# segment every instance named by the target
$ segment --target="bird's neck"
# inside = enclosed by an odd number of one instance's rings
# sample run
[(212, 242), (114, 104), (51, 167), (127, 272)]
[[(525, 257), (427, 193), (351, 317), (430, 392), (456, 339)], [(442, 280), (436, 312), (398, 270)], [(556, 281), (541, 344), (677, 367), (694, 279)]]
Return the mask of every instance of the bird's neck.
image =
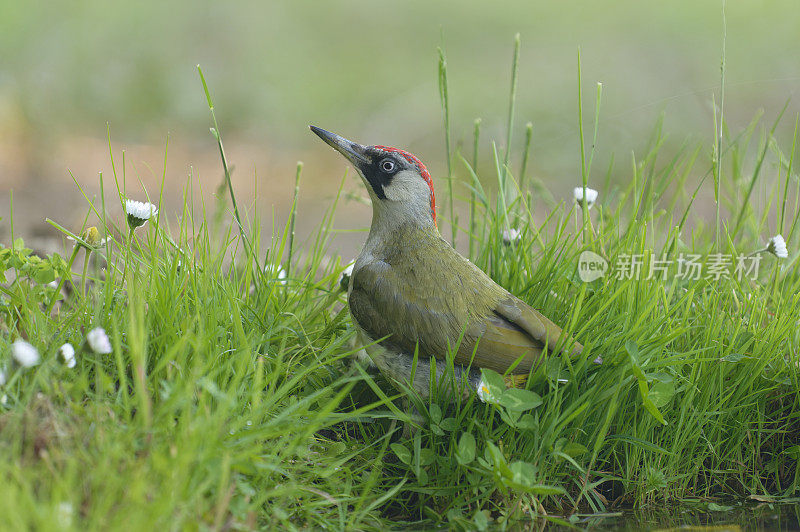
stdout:
[(438, 230), (429, 211), (416, 213), (411, 213), (406, 209), (392, 208), (395, 206), (385, 204), (373, 209), (373, 215), (369, 235), (363, 251), (372, 254), (385, 247), (394, 247), (405, 241), (412, 241), (420, 239), (440, 238)]
[(378, 204), (373, 199), (373, 212), (370, 236), (386, 235), (394, 232), (400, 227), (405, 227), (415, 231), (419, 231), (438, 235), (438, 231), (428, 206), (416, 206), (412, 204), (381, 200)]

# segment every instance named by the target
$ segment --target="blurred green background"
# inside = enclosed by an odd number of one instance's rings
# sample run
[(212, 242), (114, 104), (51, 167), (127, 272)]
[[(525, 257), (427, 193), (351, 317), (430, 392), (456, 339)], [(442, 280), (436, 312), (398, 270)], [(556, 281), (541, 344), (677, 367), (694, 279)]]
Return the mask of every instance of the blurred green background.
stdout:
[[(398, 145), (417, 154), (440, 180), (446, 168), (437, 83), (437, 46), (444, 45), (448, 60), (454, 142), (471, 147), (472, 120), (483, 118), (483, 161), (488, 164), (491, 138), (504, 143), (513, 38), (518, 31), (522, 38), (514, 148), (521, 147), (525, 122), (534, 123), (530, 173), (549, 186), (557, 198), (567, 197), (580, 172), (577, 119), (577, 55), (581, 52), (587, 124), (594, 113), (595, 82), (605, 86), (594, 179), (600, 180), (612, 153), (616, 155), (614, 178), (623, 182), (630, 173), (630, 152), (643, 147), (662, 111), (673, 149), (688, 137), (709, 144), (713, 134), (712, 94), (719, 89), (723, 25), (721, 1), (507, 2), (449, 1), (214, 2), (181, 0), (170, 2), (47, 1), (17, 2), (2, 0), (0, 8), (0, 238), (9, 234), (9, 192), (14, 189), (15, 232), (27, 237), (57, 235), (43, 220), (47, 216), (69, 226), (81, 222), (86, 206), (68, 171), (91, 193), (99, 192), (98, 171), (111, 176), (106, 137), (108, 123), (118, 164), (125, 148), (130, 196), (143, 197), (134, 176), (138, 175), (152, 196), (158, 193), (167, 136), (170, 144), (165, 197), (174, 212), (190, 170), (208, 195), (214, 191), (222, 173), (209, 127), (209, 114), (195, 66), (201, 63), (212, 92), (241, 202), (251, 204), (257, 182), (260, 206), (269, 218), (272, 205), (279, 223), (285, 218), (291, 196), (295, 161), (304, 160), (299, 233), (308, 233), (321, 219), (320, 208), (334, 196), (346, 164), (306, 130), (311, 122), (364, 143)], [(728, 2), (725, 113), (731, 131), (738, 131), (763, 107), (768, 124), (795, 94), (800, 82), (800, 15), (795, 1)], [(337, 226), (344, 229), (368, 226), (370, 208), (352, 201), (339, 212)], [(778, 134), (788, 149), (799, 103), (793, 99)], [(339, 248), (346, 254), (355, 252), (364, 235), (343, 235)], [(359, 183), (350, 178), (345, 188), (358, 191)]]

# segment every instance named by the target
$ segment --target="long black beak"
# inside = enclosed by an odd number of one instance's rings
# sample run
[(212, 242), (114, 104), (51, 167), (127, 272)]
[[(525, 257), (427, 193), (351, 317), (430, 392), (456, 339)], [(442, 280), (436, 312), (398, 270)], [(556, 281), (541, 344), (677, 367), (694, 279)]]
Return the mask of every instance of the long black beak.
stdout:
[(356, 143), (318, 127), (310, 125), (310, 129), (325, 142), (339, 152), (352, 163), (357, 166), (360, 164), (367, 164), (371, 161), (366, 154), (366, 147)]

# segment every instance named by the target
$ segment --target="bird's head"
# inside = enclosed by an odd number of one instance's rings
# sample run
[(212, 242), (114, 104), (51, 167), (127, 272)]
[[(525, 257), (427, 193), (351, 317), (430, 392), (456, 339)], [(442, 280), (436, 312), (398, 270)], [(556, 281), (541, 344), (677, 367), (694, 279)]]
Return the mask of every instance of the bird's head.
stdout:
[(311, 130), (353, 164), (364, 182), (372, 199), (374, 215), (392, 224), (412, 222), (425, 226), (436, 227), (435, 197), (431, 176), (422, 162), (415, 156), (401, 149), (378, 145), (364, 146), (315, 126), (310, 126)]

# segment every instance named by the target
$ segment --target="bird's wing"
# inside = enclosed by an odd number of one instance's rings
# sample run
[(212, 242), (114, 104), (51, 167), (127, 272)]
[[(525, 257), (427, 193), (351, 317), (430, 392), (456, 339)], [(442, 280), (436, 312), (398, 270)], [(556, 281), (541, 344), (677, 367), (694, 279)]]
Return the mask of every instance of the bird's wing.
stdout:
[[(418, 346), (420, 354), (445, 359), (449, 349), (455, 349), (455, 363), (479, 368), (489, 368), (504, 374), (516, 361), (521, 362), (512, 369), (515, 374), (526, 373), (541, 360), (545, 345), (552, 351), (561, 338), (563, 331), (546, 317), (486, 278), (491, 287), (487, 293), (477, 294), (464, 288), (458, 275), (485, 275), (470, 263), (470, 272), (441, 271), (441, 275), (427, 273), (439, 277), (424, 290), (418, 289), (416, 283), (403, 282), (409, 276), (400, 274), (384, 262), (376, 261), (359, 269), (353, 276), (349, 300), (351, 314), (360, 327), (375, 341), (385, 338), (384, 342), (408, 353), (413, 353)], [(569, 346), (576, 355), (583, 347), (570, 339), (565, 339), (561, 348)]]
[(455, 360), (461, 363), (469, 363), (474, 350), (473, 366), (489, 368), (499, 372), (504, 373), (519, 360), (511, 372), (516, 374), (527, 373), (542, 360), (545, 347), (551, 352), (557, 347), (562, 350), (569, 349), (573, 356), (582, 352), (582, 345), (568, 337), (562, 339), (563, 331), (545, 316), (509, 293), (506, 297), (497, 303), (490, 314), (481, 320), (471, 322), (471, 328), (475, 333), (477, 344), (469, 342), (461, 346)]

